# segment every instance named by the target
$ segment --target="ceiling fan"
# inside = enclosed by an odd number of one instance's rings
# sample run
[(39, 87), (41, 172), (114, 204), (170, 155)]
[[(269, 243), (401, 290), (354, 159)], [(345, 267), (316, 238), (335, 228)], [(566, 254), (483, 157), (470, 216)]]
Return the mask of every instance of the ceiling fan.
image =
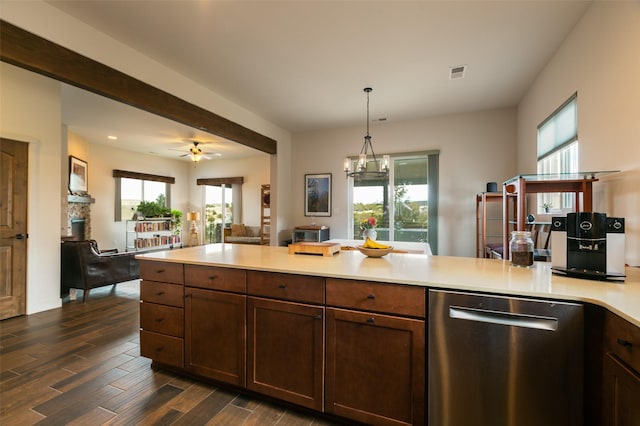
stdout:
[(216, 155), (212, 152), (205, 152), (200, 148), (201, 142), (192, 141), (193, 146), (189, 147), (189, 152), (179, 156), (182, 157), (188, 157), (195, 163), (196, 163), (203, 159), (211, 159), (210, 155)]

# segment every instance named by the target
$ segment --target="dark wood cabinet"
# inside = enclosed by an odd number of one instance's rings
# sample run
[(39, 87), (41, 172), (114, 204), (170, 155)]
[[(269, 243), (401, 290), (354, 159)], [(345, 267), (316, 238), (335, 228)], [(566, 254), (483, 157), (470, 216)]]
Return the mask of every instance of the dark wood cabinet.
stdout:
[(246, 278), (247, 272), (240, 269), (235, 269), (196, 265), (185, 265), (185, 285), (204, 289), (219, 290), (244, 294), (246, 291)]
[(185, 292), (185, 368), (190, 372), (205, 377), (243, 387), (246, 385), (246, 296), (244, 295), (186, 287)]
[(140, 354), (158, 363), (181, 368), (184, 366), (184, 293), (183, 280), (184, 276), (182, 264), (163, 262), (140, 261), (141, 282), (140, 287), (141, 302), (140, 311)]
[(425, 321), (420, 320), (331, 308), (327, 308), (326, 399), (325, 408), (327, 412), (368, 424), (385, 425), (423, 425), (425, 420)]
[(426, 295), (425, 288), (347, 280), (327, 279), (326, 303), (336, 307), (327, 307), (326, 320), (326, 394), (325, 411), (367, 424), (384, 425), (423, 425), (425, 421), (425, 333)]
[(268, 272), (254, 271), (248, 271), (247, 282), (247, 291), (249, 295), (292, 301), (315, 304), (324, 304), (325, 296), (325, 279), (320, 277), (316, 277)]
[(621, 361), (615, 356), (609, 353), (605, 357), (603, 366), (604, 408), (604, 424), (610, 426), (636, 426), (640, 425), (640, 374)]
[(247, 389), (319, 411), (323, 411), (324, 379), (324, 307), (256, 297), (248, 297), (248, 326)]
[(602, 424), (610, 426), (640, 426), (640, 328), (607, 311), (604, 322), (604, 354), (602, 382), (602, 410), (603, 420)]

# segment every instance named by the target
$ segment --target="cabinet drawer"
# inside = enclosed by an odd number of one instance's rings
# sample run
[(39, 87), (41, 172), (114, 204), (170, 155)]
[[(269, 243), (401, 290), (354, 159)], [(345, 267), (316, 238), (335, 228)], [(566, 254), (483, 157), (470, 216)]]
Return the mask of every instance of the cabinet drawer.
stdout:
[(184, 329), (184, 312), (182, 308), (160, 305), (152, 303), (146, 303), (144, 302), (140, 304), (140, 327), (145, 330), (170, 335), (176, 337), (183, 337)]
[(163, 364), (179, 367), (183, 369), (184, 364), (183, 353), (183, 339), (144, 330), (140, 331), (140, 347), (141, 355)]
[(607, 312), (605, 319), (605, 351), (613, 353), (638, 372), (640, 372), (640, 329), (627, 321), (614, 314)]
[(252, 271), (248, 271), (247, 280), (247, 294), (287, 300), (320, 304), (324, 304), (324, 278), (298, 275)]
[(184, 296), (183, 291), (184, 287), (182, 285), (170, 284), (143, 280), (140, 284), (140, 299), (145, 302), (149, 302), (178, 307), (184, 307)]
[(424, 318), (426, 313), (426, 293), (424, 288), (391, 284), (335, 279), (328, 278), (326, 282), (326, 303), (333, 306), (380, 312)]
[(184, 283), (183, 270), (183, 265), (178, 263), (161, 262), (141, 260), (140, 263), (140, 275), (143, 280), (147, 280), (171, 283), (182, 284)]
[(185, 265), (185, 281), (186, 285), (208, 289), (227, 291), (242, 293), (246, 293), (246, 271), (237, 269), (224, 268), (194, 265)]

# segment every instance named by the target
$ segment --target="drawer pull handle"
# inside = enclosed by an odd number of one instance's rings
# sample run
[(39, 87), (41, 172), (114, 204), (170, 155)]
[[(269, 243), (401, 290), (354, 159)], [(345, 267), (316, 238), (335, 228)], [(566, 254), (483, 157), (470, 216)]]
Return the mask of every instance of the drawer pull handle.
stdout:
[(318, 320), (322, 319), (322, 315), (317, 315), (313, 318), (317, 320)]
[(165, 319), (163, 318), (156, 318), (155, 321), (159, 323), (163, 321)]
[(156, 293), (156, 296), (161, 296), (165, 294), (165, 293), (164, 291), (160, 291)]
[(371, 317), (367, 319), (367, 323), (375, 323), (375, 318)]
[(284, 284), (280, 284), (278, 287), (278, 288), (283, 289), (287, 288), (286, 287), (286, 285)]
[(376, 298), (375, 294), (370, 294), (366, 297), (369, 299), (374, 299)]
[(156, 273), (160, 274), (165, 272), (165, 269), (160, 269), (156, 271)]
[(157, 350), (154, 351), (159, 352), (160, 352), (164, 350), (164, 347), (162, 346), (159, 347), (155, 349)]
[(218, 278), (218, 276), (214, 275), (210, 276), (207, 278), (210, 280), (214, 280)]
[(618, 338), (617, 341), (618, 344), (626, 348), (630, 348), (634, 345), (632, 343), (626, 340)]

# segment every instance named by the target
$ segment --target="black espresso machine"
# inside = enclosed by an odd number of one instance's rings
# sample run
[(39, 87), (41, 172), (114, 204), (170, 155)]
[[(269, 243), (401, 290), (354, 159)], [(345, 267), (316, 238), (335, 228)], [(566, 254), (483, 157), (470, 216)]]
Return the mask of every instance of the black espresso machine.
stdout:
[(603, 280), (624, 281), (625, 277), (624, 253), (625, 247), (625, 229), (624, 218), (608, 217), (605, 213), (587, 212), (579, 212), (575, 213), (568, 213), (566, 217), (552, 217), (551, 232), (551, 242), (552, 268), (553, 272), (569, 276), (590, 279)]

